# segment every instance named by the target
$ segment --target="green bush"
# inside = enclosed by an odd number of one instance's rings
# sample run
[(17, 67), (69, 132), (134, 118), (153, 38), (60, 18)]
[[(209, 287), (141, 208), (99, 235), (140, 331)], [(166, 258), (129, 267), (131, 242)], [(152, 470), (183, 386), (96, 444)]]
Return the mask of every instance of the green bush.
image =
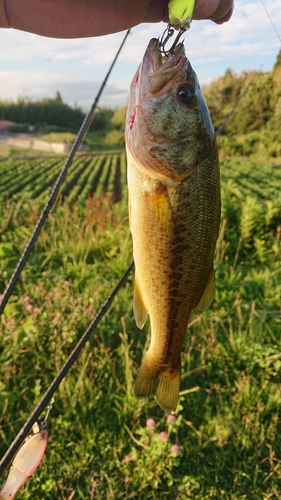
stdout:
[(105, 138), (105, 144), (109, 145), (124, 146), (125, 144), (125, 136), (124, 132), (117, 130), (113, 130), (107, 134)]

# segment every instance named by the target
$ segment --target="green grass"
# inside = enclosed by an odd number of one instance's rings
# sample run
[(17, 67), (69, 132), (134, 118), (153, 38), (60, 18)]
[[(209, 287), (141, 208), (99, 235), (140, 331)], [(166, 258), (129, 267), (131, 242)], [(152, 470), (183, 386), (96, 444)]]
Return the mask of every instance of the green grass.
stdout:
[[(135, 325), (132, 310), (133, 276), (130, 277), (55, 395), (55, 402), (49, 418), (49, 444), (42, 464), (19, 492), (18, 497), (25, 500), (33, 498), (56, 499), (126, 499), (255, 500), (280, 498), (281, 466), (280, 408), (281, 404), (281, 203), (277, 179), (281, 172), (268, 164), (248, 164), (242, 160), (222, 164), (223, 192), (222, 222), (215, 260), (217, 290), (215, 303), (200, 318), (192, 318), (183, 350), (181, 395), (175, 423), (169, 423), (154, 400), (136, 400), (133, 393), (134, 380), (149, 338), (149, 324), (141, 332)], [(132, 259), (132, 247), (128, 224), (126, 200), (114, 204), (105, 196), (89, 198), (86, 206), (63, 204), (53, 210), (1, 319), (0, 360), (0, 455), (3, 455), (92, 319)], [(4, 287), (33, 228), (42, 206), (41, 200), (31, 203), (20, 201), (2, 201), (0, 209), (0, 291)], [(242, 183), (239, 171), (243, 173), (243, 179), (257, 177), (264, 179), (260, 185), (256, 182), (251, 193)], [(146, 427), (147, 418), (155, 419), (155, 427)], [(170, 451), (173, 444), (180, 445), (180, 453)], [(271, 177), (267, 179), (266, 171), (271, 169)]]

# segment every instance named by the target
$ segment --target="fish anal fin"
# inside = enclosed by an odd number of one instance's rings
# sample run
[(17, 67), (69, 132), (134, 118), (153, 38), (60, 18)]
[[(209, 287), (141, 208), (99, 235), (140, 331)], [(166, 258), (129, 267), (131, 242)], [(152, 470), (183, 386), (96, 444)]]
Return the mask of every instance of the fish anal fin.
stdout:
[(139, 371), (134, 389), (135, 395), (138, 398), (146, 398), (152, 396), (154, 396), (160, 407), (167, 413), (175, 413), (178, 402), (180, 385), (180, 377), (181, 371), (180, 366), (176, 369), (172, 369), (169, 367), (160, 367), (150, 362), (149, 357), (149, 353), (146, 353)]
[(211, 304), (215, 297), (215, 275), (214, 268), (212, 267), (204, 292), (198, 304), (197, 305), (194, 309), (194, 314), (198, 315), (202, 314)]
[(142, 329), (147, 319), (148, 313), (148, 312), (144, 304), (139, 284), (138, 279), (136, 274), (134, 282), (134, 290), (133, 307), (135, 320), (138, 327), (138, 328)]

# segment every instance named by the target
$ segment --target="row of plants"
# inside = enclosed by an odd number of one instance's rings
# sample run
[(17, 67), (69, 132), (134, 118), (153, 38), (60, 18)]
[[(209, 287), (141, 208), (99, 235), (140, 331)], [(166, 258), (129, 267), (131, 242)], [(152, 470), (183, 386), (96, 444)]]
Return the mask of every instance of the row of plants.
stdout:
[[(126, 185), (126, 164), (125, 155), (123, 152), (120, 158), (120, 154), (80, 155), (76, 158), (70, 167), (66, 180), (61, 189), (61, 200), (71, 204), (78, 201), (80, 204), (84, 204), (89, 196), (98, 196), (102, 193), (106, 193), (119, 201), (125, 193)], [(33, 200), (46, 200), (51, 188), (54, 184), (63, 166), (64, 162), (63, 158), (36, 158), (23, 160), (14, 158), (0, 161), (1, 182), (0, 191), (0, 197), (7, 199), (17, 200), (22, 198)]]

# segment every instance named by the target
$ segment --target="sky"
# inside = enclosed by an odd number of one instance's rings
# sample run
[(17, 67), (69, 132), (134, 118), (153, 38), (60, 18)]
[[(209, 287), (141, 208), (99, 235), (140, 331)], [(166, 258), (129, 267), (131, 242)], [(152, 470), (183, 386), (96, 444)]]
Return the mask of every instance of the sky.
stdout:
[[(85, 112), (89, 109), (93, 101), (126, 32), (118, 33), (101, 37), (68, 40), (52, 39), (10, 29), (1, 29), (0, 34), (0, 99), (15, 100), (19, 97), (29, 97), (35, 99), (54, 96), (58, 90), (64, 102), (81, 107)], [(281, 47), (281, 43), (263, 6), (261, 0), (236, 0), (234, 14), (229, 22), (219, 26), (209, 21), (193, 21), (190, 29), (185, 35), (185, 43), (186, 53), (197, 75), (202, 86), (223, 75), (228, 68), (239, 75), (242, 71), (259, 70), (262, 64), (262, 72), (271, 70)], [(126, 105), (130, 83), (141, 60), (150, 39), (160, 37), (166, 27), (164, 23), (140, 25), (132, 29), (112, 72), (99, 103), (100, 105), (115, 108)], [(281, 38), (281, 0), (263, 0), (276, 30)]]

